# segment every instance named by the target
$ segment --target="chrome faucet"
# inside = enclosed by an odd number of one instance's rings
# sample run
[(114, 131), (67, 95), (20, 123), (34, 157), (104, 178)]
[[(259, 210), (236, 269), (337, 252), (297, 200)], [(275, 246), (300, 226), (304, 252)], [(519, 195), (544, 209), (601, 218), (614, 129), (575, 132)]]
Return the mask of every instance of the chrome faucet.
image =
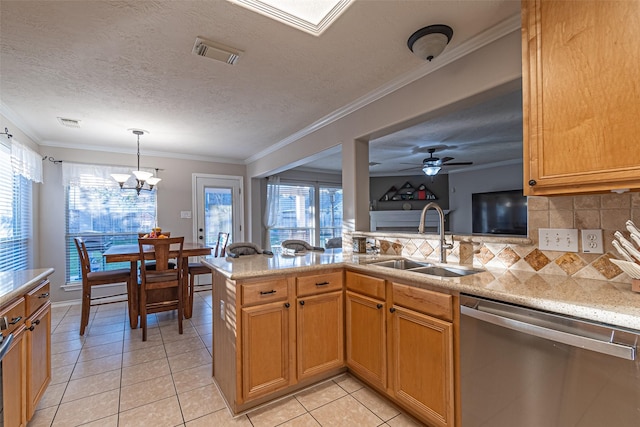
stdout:
[(438, 204), (434, 202), (429, 202), (423, 209), (420, 217), (419, 230), (418, 230), (420, 234), (424, 234), (426, 215), (427, 211), (432, 208), (438, 213), (439, 219), (440, 250), (440, 263), (447, 263), (446, 256), (446, 249), (453, 249), (453, 243), (447, 243), (445, 238), (444, 223), (444, 212)]

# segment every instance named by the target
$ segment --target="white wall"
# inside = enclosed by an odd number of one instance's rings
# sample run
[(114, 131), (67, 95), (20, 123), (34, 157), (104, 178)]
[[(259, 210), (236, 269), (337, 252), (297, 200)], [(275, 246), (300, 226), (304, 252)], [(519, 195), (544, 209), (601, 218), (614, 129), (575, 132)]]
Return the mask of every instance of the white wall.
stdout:
[[(200, 173), (245, 176), (245, 167), (241, 165), (227, 164), (147, 156), (143, 154), (141, 160), (142, 166), (160, 168), (159, 175), (162, 179), (158, 187), (158, 225), (176, 236), (185, 236), (185, 241), (189, 242), (193, 241), (193, 219), (180, 219), (180, 211), (192, 211), (192, 173)], [(45, 160), (44, 169), (44, 183), (41, 188), (40, 241), (40, 258), (39, 267), (54, 267), (56, 271), (52, 277), (52, 300), (56, 302), (81, 298), (79, 291), (66, 292), (60, 287), (64, 284), (65, 272), (65, 196), (60, 166)], [(56, 159), (71, 162), (135, 166), (135, 154), (122, 154), (41, 146), (40, 151), (42, 155), (51, 156)]]
[(449, 207), (452, 212), (449, 215), (449, 230), (454, 233), (461, 234), (472, 234), (472, 221), (471, 198), (472, 193), (499, 191), (518, 189), (522, 189), (523, 181), (523, 166), (520, 162), (519, 164), (454, 173), (449, 175)]

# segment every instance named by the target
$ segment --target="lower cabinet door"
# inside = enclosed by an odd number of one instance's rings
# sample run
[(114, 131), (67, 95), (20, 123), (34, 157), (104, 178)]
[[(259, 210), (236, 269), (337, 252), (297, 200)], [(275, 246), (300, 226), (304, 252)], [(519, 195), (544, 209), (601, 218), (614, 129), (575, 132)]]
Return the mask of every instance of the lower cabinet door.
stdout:
[(290, 356), (290, 339), (289, 334), (291, 309), (288, 302), (276, 302), (241, 309), (242, 332), (242, 400), (247, 401), (291, 385)]
[(386, 326), (384, 302), (355, 293), (346, 291), (346, 357), (348, 367), (372, 383), (378, 385), (381, 389), (385, 389), (387, 385), (387, 365)]
[(298, 380), (306, 378), (344, 365), (344, 341), (343, 302), (342, 291), (338, 291), (311, 296), (298, 299), (296, 308), (297, 330), (297, 376)]
[(39, 402), (47, 387), (51, 379), (51, 315), (50, 302), (47, 302), (35, 313), (26, 321), (27, 331), (26, 330), (27, 351), (27, 418), (31, 419)]
[(453, 327), (451, 323), (399, 307), (392, 307), (392, 352), (394, 360), (392, 376), (394, 394), (396, 398), (436, 426), (453, 426), (455, 421), (454, 414), (454, 377), (453, 354)]
[(14, 331), (14, 340), (9, 350), (2, 361), (3, 412), (4, 426), (11, 427), (22, 427), (27, 425), (26, 406), (26, 343), (24, 329), (22, 325), (19, 330)]

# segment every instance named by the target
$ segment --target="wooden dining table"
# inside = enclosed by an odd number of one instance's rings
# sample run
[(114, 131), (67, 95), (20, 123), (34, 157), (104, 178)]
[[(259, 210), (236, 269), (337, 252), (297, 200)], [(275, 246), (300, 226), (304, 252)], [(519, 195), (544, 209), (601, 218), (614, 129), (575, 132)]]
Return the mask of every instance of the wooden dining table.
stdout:
[[(189, 289), (187, 273), (188, 269), (189, 257), (211, 255), (212, 248), (198, 243), (183, 243), (183, 268), (185, 273), (183, 287), (184, 314), (185, 318), (191, 318), (193, 308), (189, 303), (190, 300), (189, 295), (194, 290)], [(129, 244), (125, 245), (114, 245), (108, 248), (102, 255), (107, 263), (120, 262), (129, 262), (133, 277), (137, 277), (138, 262), (140, 261), (140, 256), (138, 244)], [(130, 325), (132, 329), (137, 328), (139, 315), (138, 298), (138, 287), (136, 287), (127, 290), (128, 296), (128, 305), (130, 321)], [(145, 249), (145, 259), (153, 260), (155, 256), (151, 246), (147, 252)], [(178, 251), (170, 251), (170, 257), (177, 257)]]

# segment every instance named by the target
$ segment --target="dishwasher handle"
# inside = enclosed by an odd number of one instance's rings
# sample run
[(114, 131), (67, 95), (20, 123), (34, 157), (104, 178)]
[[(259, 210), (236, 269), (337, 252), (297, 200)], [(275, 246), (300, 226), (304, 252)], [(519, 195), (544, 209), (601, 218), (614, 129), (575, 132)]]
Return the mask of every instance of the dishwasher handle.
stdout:
[(499, 326), (530, 335), (597, 352), (628, 360), (635, 360), (636, 356), (636, 349), (633, 347), (574, 334), (545, 327), (478, 310), (461, 304), (460, 309), (461, 314)]

